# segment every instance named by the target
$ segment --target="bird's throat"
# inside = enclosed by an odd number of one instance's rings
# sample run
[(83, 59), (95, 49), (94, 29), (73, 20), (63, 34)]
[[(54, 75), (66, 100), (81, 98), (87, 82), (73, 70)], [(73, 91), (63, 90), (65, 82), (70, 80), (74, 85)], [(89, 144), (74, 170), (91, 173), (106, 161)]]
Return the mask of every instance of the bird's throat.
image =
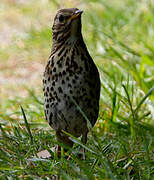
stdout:
[(72, 21), (71, 30), (71, 37), (70, 35), (71, 41), (77, 40), (80, 36), (81, 34), (81, 20), (80, 19), (76, 19)]

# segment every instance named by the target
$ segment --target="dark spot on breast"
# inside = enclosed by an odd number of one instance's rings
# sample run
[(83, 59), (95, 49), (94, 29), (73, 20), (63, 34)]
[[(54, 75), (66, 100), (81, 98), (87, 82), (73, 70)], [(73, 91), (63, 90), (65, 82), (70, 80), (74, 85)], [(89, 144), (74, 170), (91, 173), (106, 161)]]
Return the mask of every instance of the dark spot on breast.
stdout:
[(57, 96), (57, 92), (55, 91), (52, 93), (56, 96)]
[(55, 81), (53, 81), (52, 84), (52, 86), (55, 86)]
[(62, 65), (63, 57), (61, 57), (57, 62), (58, 67), (62, 67)]
[(57, 92), (55, 90), (54, 95), (55, 99), (57, 100), (58, 99)]
[(81, 67), (79, 68), (82, 73), (83, 69), (83, 68)]
[(49, 108), (49, 104), (46, 104), (46, 108)]
[(61, 77), (62, 77), (62, 73), (60, 71), (58, 76)]
[(83, 70), (83, 68), (81, 66), (77, 72), (79, 74), (81, 74)]
[(75, 77), (76, 81), (78, 78), (78, 76), (76, 74)]
[(69, 82), (68, 87), (72, 88), (72, 86)]
[(73, 76), (73, 72), (71, 71), (69, 71), (69, 76), (72, 77)]
[(74, 79), (72, 79), (72, 83), (75, 84), (76, 82), (76, 80)]
[(65, 82), (66, 81), (62, 80), (62, 84), (65, 84)]
[(51, 107), (55, 105), (55, 103), (53, 103), (52, 102)]
[(49, 120), (49, 124), (51, 127), (52, 123), (52, 119), (53, 115), (51, 111), (50, 113)]
[(55, 81), (58, 81), (58, 74), (55, 74)]
[(51, 65), (50, 64), (50, 59), (47, 63), (47, 66)]
[(55, 89), (51, 86), (50, 90), (53, 91)]
[(57, 62), (58, 65), (63, 59), (63, 57), (61, 57)]
[(63, 71), (62, 74), (65, 75), (66, 75), (66, 71)]
[(49, 87), (47, 87), (47, 91), (49, 92)]
[(69, 91), (71, 95), (73, 92), (72, 90)]
[(51, 60), (51, 65), (53, 68), (54, 64), (54, 55)]
[(69, 81), (69, 77), (67, 75), (66, 80)]
[(53, 72), (56, 72), (56, 67), (54, 67)]
[(67, 94), (64, 94), (64, 98), (68, 97), (67, 96)]
[(81, 89), (83, 93), (84, 91), (85, 93), (86, 89), (82, 87)]
[(50, 77), (48, 77), (48, 81), (50, 81)]
[(74, 61), (72, 61), (72, 65), (76, 71), (77, 67), (78, 69), (78, 64)]
[(69, 73), (72, 74), (73, 74), (73, 71), (72, 70), (68, 68)]
[(60, 56), (61, 55), (65, 48), (65, 46), (59, 51), (58, 56)]
[(58, 87), (58, 89), (59, 93), (63, 93), (63, 91), (61, 87)]
[(46, 92), (45, 91), (44, 96), (48, 97), (48, 93)]

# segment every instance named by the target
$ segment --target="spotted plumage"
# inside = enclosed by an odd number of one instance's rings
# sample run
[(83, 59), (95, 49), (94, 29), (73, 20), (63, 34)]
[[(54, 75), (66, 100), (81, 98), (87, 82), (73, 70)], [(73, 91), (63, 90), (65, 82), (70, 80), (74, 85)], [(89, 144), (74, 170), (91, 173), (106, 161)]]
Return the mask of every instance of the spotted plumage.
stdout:
[(51, 54), (46, 65), (43, 78), (43, 86), (45, 101), (44, 105), (45, 115), (50, 125), (56, 132), (59, 141), (60, 141), (67, 145), (72, 146), (73, 142), (62, 132), (63, 130), (71, 134), (76, 137), (82, 136), (83, 143), (86, 143), (87, 139), (87, 135), (88, 131), (87, 122), (85, 118), (77, 106), (78, 105), (90, 121), (93, 127), (98, 117), (99, 108), (100, 88), (100, 80), (98, 71), (87, 49), (82, 37), (81, 30), (81, 16), (82, 12), (76, 8), (70, 9), (62, 9), (58, 11), (55, 17), (54, 22), (52, 29), (52, 34), (53, 42)]

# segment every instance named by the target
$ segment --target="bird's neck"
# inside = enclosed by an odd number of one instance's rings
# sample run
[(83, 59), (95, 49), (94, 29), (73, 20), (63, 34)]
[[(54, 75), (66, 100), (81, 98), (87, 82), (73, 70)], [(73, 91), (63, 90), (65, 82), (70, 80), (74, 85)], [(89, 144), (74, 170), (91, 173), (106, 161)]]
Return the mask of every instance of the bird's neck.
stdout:
[(60, 37), (56, 39), (54, 38), (53, 37), (52, 48), (52, 53), (53, 53), (59, 49), (60, 48), (64, 46), (68, 46), (72, 47), (77, 43), (79, 42), (84, 43), (83, 40), (82, 34), (81, 33), (77, 35), (79, 36), (74, 36), (73, 34), (69, 34), (68, 32), (68, 34), (60, 38)]
[(82, 29), (81, 24), (81, 19), (77, 19), (71, 22), (70, 26), (69, 26), (62, 30), (56, 30), (58, 29), (53, 26), (52, 31), (53, 29), (52, 34), (52, 38), (53, 42), (52, 46), (52, 50), (56, 48), (57, 47), (63, 46), (63, 45), (67, 46), (68, 45), (72, 46), (78, 42), (79, 41), (83, 41), (81, 30)]

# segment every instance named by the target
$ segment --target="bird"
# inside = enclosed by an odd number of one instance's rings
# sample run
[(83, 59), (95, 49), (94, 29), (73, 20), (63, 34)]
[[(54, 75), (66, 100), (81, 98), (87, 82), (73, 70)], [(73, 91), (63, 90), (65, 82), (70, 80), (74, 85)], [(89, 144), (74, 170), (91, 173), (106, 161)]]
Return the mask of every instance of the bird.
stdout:
[(44, 108), (45, 116), (50, 126), (54, 129), (56, 133), (57, 141), (69, 147), (73, 147), (73, 142), (70, 138), (68, 134), (70, 134), (76, 138), (80, 137), (83, 144), (87, 144), (87, 137), (89, 130), (87, 120), (87, 118), (93, 128), (97, 120), (99, 112), (100, 86), (100, 77), (99, 72), (92, 58), (89, 53), (85, 43), (84, 42), (82, 34), (82, 26), (81, 19), (83, 11), (76, 8), (69, 8), (67, 9), (62, 9), (58, 10), (54, 19), (52, 30), (52, 44), (51, 53), (48, 59), (43, 75)]

